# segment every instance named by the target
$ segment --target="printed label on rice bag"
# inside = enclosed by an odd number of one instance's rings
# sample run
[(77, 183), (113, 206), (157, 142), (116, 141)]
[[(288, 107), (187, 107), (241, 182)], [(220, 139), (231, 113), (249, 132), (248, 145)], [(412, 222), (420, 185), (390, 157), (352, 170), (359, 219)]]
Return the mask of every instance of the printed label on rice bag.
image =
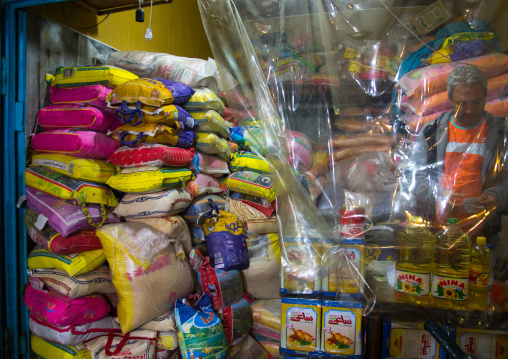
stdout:
[(395, 290), (410, 295), (425, 296), (429, 294), (430, 280), (430, 273), (420, 273), (398, 270), (396, 270), (395, 279), (396, 277), (396, 283)]
[(36, 166), (42, 166), (56, 168), (60, 169), (64, 171), (67, 171), (68, 167), (66, 163), (58, 161), (46, 159), (34, 159), (32, 163)]
[(464, 278), (446, 277), (440, 276), (433, 274), (432, 277), (431, 292), (432, 296), (436, 298), (449, 300), (460, 301), (466, 301), (468, 291), (469, 277)]
[(236, 173), (230, 178), (238, 180), (242, 180), (247, 182), (252, 183), (264, 188), (269, 189), (272, 187), (272, 181), (271, 176), (265, 173), (260, 173), (248, 171), (240, 171)]

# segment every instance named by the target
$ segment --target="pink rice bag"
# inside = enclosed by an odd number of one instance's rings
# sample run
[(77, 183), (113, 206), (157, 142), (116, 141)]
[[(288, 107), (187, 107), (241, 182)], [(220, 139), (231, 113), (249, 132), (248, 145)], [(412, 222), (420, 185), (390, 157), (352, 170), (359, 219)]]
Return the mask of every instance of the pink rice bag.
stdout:
[(112, 111), (79, 104), (63, 104), (59, 105), (51, 105), (43, 108), (39, 111), (37, 116), (39, 125), (45, 130), (69, 128), (78, 129), (91, 130), (105, 133), (115, 129), (122, 125), (120, 121)]
[(57, 129), (43, 132), (34, 135), (32, 141), (34, 150), (43, 153), (58, 153), (71, 155), (84, 158), (102, 159), (106, 159), (118, 149), (119, 145), (117, 141), (100, 132), (90, 131), (84, 131), (69, 129)]
[(209, 175), (203, 174), (198, 174), (195, 179), (188, 182), (186, 186), (186, 189), (189, 194), (194, 197), (203, 195), (208, 194), (222, 194), (224, 191), (221, 186), (220, 182), (215, 178)]
[(71, 298), (66, 296), (51, 288), (44, 290), (42, 281), (38, 280), (28, 284), (24, 296), (24, 301), (30, 313), (39, 319), (54, 325), (59, 326), (76, 325), (90, 323), (104, 318), (109, 312), (110, 308), (105, 298), (98, 294), (89, 295), (77, 298)]
[(52, 104), (67, 104), (74, 103), (91, 105), (100, 108), (107, 108), (106, 96), (113, 90), (99, 84), (84, 86), (68, 88), (51, 86), (50, 89), (50, 100)]
[(204, 154), (200, 152), (196, 152), (195, 156), (193, 160), (189, 169), (195, 173), (202, 173), (210, 175), (214, 177), (219, 177), (230, 174), (230, 170), (227, 162), (220, 158), (215, 156), (211, 155)]

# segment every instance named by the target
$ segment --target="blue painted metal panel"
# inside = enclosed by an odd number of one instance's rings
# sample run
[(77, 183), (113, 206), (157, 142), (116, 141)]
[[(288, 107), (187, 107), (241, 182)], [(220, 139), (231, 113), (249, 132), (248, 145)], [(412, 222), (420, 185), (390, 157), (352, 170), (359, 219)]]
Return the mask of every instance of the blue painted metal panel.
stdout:
[[(26, 69), (27, 15), (26, 11), (17, 11), (18, 54), (17, 85), (17, 97), (15, 119), (16, 141), (17, 169), (16, 173), (17, 187), (16, 197), (19, 198), (25, 191), (24, 173), (26, 164), (26, 139), (25, 135), (26, 91)], [(27, 283), (27, 235), (24, 223), (24, 212), (26, 211), (23, 209), (18, 210), (17, 232), (18, 244), (18, 288), (21, 289)], [(22, 291), (18, 290), (16, 300), (20, 303), (19, 316), (20, 321), (19, 336), (19, 357), (28, 359), (30, 357), (28, 317), (28, 311), (22, 300)]]
[(17, 211), (15, 206), (16, 200), (16, 167), (14, 122), (10, 120), (14, 115), (14, 110), (16, 82), (16, 45), (15, 9), (7, 3), (5, 14), (5, 56), (7, 60), (7, 91), (4, 112), (3, 135), (4, 195), (3, 207), (4, 235), (5, 280), (6, 324), (6, 348), (8, 352), (6, 358), (17, 358), (19, 354), (17, 343), (19, 342), (18, 338), (19, 328), (18, 309), (20, 304), (17, 300), (18, 285), (17, 280), (18, 267), (17, 254)]
[[(0, 113), (5, 119), (5, 104), (6, 100), (5, 98), (7, 82), (7, 60), (3, 57), (5, 44), (4, 42), (5, 34), (4, 27), (0, 25), (0, 36), (2, 39), (0, 46)], [(5, 304), (4, 295), (0, 295), (0, 356), (6, 357), (6, 347), (4, 344), (6, 323), (5, 322), (5, 315), (6, 309)], [(0, 0), (0, 20), (2, 24), (5, 24), (5, 0)], [(0, 202), (3, 203), (4, 201), (3, 195), (5, 191), (3, 176), (0, 181)], [(5, 267), (4, 264), (4, 257), (0, 254), (0, 268), (3, 272)], [(0, 287), (5, 289), (5, 278), (2, 274), (0, 277)], [(5, 234), (3, 222), (0, 221), (0, 232)], [(2, 205), (0, 207), (0, 218), (4, 218)], [(3, 159), (0, 155), (0, 164), (1, 168), (4, 168), (3, 163)]]
[(2, 166), (2, 186), (0, 216), (1, 220), (0, 229), (4, 233), (3, 250), (3, 255), (0, 262), (4, 275), (0, 281), (3, 292), (0, 296), (0, 358), (30, 358), (29, 344), (28, 313), (22, 301), (21, 292), (27, 280), (26, 272), (27, 264), (27, 242), (26, 230), (23, 222), (24, 210), (17, 210), (16, 205), (17, 198), (25, 192), (24, 179), (24, 173), (26, 162), (25, 117), (26, 81), (26, 7), (64, 1), (66, 0), (0, 0), (2, 11), (2, 26), (0, 32), (2, 40), (1, 55), (6, 59), (3, 63), (1, 80), (5, 77), (5, 84), (2, 80), (2, 96), (0, 109), (3, 116), (2, 127), (2, 156), (0, 162)]

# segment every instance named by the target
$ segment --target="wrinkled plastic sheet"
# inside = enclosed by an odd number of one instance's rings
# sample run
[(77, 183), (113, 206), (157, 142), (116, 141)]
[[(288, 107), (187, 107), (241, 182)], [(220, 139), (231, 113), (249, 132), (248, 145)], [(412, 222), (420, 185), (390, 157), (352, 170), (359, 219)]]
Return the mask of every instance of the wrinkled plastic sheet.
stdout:
[[(505, 118), (508, 114), (506, 85), (508, 40), (505, 29), (508, 11), (504, 2), (463, 1), (443, 0), (429, 10), (434, 1), (374, 0), (295, 0), (288, 1), (198, 0), (200, 12), (221, 76), (229, 106), (236, 120), (252, 135), (250, 149), (269, 160), (276, 193), (283, 269), (281, 284), (281, 295), (307, 295), (348, 301), (362, 301), (366, 304), (364, 314), (379, 312), (406, 320), (423, 321), (433, 318), (455, 325), (503, 328), (507, 327), (506, 298), (500, 292), (506, 289), (507, 202)], [(395, 299), (395, 262), (398, 250), (397, 235), (411, 216), (421, 216), (425, 224), (434, 234), (442, 229), (448, 217), (458, 217), (462, 229), (475, 241), (477, 236), (486, 235), (497, 261), (491, 291), (495, 289), (484, 311), (449, 311), (427, 306), (403, 305)], [(448, 96), (446, 80), (453, 69), (470, 63), (483, 71), (488, 79), (488, 86), (473, 105), (469, 99), (456, 97), (453, 103)], [(454, 149), (446, 145), (460, 141), (451, 137), (450, 118), (456, 118), (453, 136), (459, 136), (467, 116), (476, 116), (484, 111), (481, 131)], [(344, 227), (350, 215), (359, 216), (359, 233), (344, 235)], [(448, 132), (424, 133), (439, 116)]]

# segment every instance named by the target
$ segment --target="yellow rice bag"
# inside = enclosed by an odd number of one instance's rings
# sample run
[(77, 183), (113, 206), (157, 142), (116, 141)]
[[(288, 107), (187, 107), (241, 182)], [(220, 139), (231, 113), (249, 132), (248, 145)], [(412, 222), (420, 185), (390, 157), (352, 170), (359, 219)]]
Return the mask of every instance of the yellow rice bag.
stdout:
[(113, 188), (123, 192), (134, 193), (152, 191), (158, 189), (167, 189), (172, 188), (185, 187), (187, 181), (193, 179), (192, 172), (186, 168), (179, 168), (157, 167), (145, 166), (147, 167), (129, 168), (124, 168), (117, 174), (109, 178), (106, 184)]
[(42, 339), (31, 333), (31, 347), (34, 353), (42, 358), (61, 359), (92, 359), (91, 354), (83, 345), (75, 346), (68, 346), (53, 342)]
[(125, 145), (134, 146), (138, 144), (147, 142), (152, 143), (156, 143), (178, 147), (185, 148), (191, 148), (195, 135), (193, 131), (189, 131), (179, 132), (180, 124), (176, 122), (177, 129), (161, 124), (150, 123), (139, 126), (125, 125), (121, 126), (114, 131), (110, 132), (120, 143)]
[(161, 315), (173, 308), (177, 299), (185, 298), (192, 292), (194, 284), (191, 271), (182, 248), (180, 245), (163, 234), (142, 223), (119, 223), (112, 225), (105, 225), (96, 231), (100, 239), (110, 268), (112, 281), (119, 298), (117, 311), (119, 323), (124, 334), (125, 334)]
[(262, 173), (258, 173), (250, 171), (241, 171), (231, 174), (226, 180), (226, 185), (229, 190), (259, 197), (267, 198), (268, 202), (272, 202), (275, 198), (272, 181), (270, 174)]
[(46, 75), (46, 81), (51, 83), (52, 86), (63, 87), (73, 87), (97, 84), (101, 84), (111, 87), (116, 87), (128, 81), (138, 79), (138, 76), (126, 70), (111, 66), (78, 66), (74, 67), (59, 67), (56, 71), (54, 75), (50, 74)]
[(44, 249), (41, 248), (33, 250), (29, 255), (27, 261), (29, 269), (45, 269), (54, 268), (63, 270), (70, 276), (76, 276), (84, 274), (96, 269), (106, 262), (106, 258), (102, 249), (87, 251), (80, 253), (65, 255), (60, 255), (52, 253)]
[(114, 207), (118, 205), (118, 201), (108, 186), (74, 179), (63, 174), (46, 167), (38, 166), (27, 168), (25, 172), (25, 181), (26, 185), (64, 200), (74, 200), (77, 204), (90, 203), (102, 204), (107, 206)]
[(197, 132), (211, 132), (216, 133), (221, 136), (225, 138), (229, 138), (230, 136), (229, 127), (224, 119), (215, 111), (211, 110), (204, 112), (190, 112), (191, 116), (196, 120), (198, 124), (195, 130)]
[(232, 171), (236, 171), (247, 170), (251, 171), (258, 172), (270, 173), (270, 168), (267, 161), (261, 157), (249, 152), (238, 152), (233, 154), (231, 158), (230, 167)]
[(169, 80), (159, 79), (142, 78), (126, 82), (114, 89), (111, 93), (107, 95), (106, 100), (110, 105), (121, 103), (124, 101), (128, 103), (141, 103), (152, 106), (158, 107), (171, 104), (181, 104), (190, 99), (194, 91), (186, 85)]
[(229, 163), (231, 155), (231, 150), (227, 141), (219, 137), (215, 134), (211, 133), (197, 132), (196, 135), (196, 142), (195, 147), (198, 151), (203, 152), (207, 154), (211, 154), (216, 155)]
[(206, 88), (202, 87), (200, 88), (194, 88), (195, 92), (191, 98), (184, 104), (186, 110), (191, 111), (195, 111), (212, 110), (216, 111), (220, 114), (224, 112), (225, 108), (224, 104), (218, 96), (212, 91)]
[(48, 167), (55, 171), (59, 172), (75, 179), (100, 183), (105, 183), (108, 178), (120, 170), (118, 167), (102, 160), (82, 158), (75, 157), (68, 155), (51, 153), (51, 154), (40, 153), (32, 156), (32, 165)]

